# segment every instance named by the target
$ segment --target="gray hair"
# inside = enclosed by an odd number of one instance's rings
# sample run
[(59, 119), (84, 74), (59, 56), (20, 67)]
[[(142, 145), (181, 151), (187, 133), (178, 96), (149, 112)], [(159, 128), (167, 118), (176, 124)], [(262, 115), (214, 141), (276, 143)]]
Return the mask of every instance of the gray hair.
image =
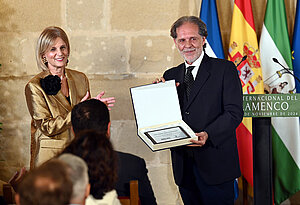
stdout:
[(174, 39), (178, 38), (177, 37), (177, 34), (176, 29), (182, 25), (186, 23), (191, 23), (197, 25), (199, 30), (198, 32), (200, 36), (207, 37), (208, 33), (207, 34), (207, 29), (206, 25), (199, 17), (193, 16), (182, 16), (175, 22), (173, 24), (170, 31), (170, 36)]
[(88, 168), (84, 160), (79, 157), (72, 154), (66, 153), (59, 156), (58, 159), (64, 162), (68, 167), (68, 171), (70, 175), (71, 180), (73, 184), (73, 191), (71, 199), (73, 200), (76, 199), (80, 200), (84, 199), (85, 195), (85, 191), (87, 186), (89, 182), (88, 172)]

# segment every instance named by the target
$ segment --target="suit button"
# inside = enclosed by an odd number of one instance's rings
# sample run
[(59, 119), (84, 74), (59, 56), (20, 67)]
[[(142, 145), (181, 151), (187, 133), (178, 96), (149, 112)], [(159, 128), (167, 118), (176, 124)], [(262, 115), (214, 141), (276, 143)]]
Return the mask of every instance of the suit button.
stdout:
[(191, 114), (187, 111), (184, 113), (187, 115)]

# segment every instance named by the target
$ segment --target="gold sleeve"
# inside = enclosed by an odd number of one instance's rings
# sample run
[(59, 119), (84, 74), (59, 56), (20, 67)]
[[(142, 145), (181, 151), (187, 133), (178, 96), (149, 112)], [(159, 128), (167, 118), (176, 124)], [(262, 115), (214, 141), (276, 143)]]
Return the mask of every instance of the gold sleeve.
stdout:
[(47, 136), (52, 137), (63, 132), (71, 127), (71, 108), (67, 109), (63, 106), (56, 102), (55, 99), (51, 98), (44, 92), (40, 86), (33, 82), (29, 82), (25, 88), (25, 93), (27, 105), (31, 116), (33, 121), (33, 125), (38, 129), (39, 128), (42, 133)]

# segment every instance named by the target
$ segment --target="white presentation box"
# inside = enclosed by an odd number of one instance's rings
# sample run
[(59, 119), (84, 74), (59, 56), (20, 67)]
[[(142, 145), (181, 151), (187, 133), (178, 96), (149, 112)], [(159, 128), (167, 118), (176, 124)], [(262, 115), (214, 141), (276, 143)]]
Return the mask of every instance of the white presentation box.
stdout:
[(144, 85), (130, 88), (131, 96), (136, 120), (138, 137), (139, 136), (152, 151), (156, 151), (182, 145), (191, 144), (190, 140), (193, 139), (197, 140), (198, 138), (193, 131), (182, 119), (180, 107), (175, 83), (174, 79), (163, 83)]

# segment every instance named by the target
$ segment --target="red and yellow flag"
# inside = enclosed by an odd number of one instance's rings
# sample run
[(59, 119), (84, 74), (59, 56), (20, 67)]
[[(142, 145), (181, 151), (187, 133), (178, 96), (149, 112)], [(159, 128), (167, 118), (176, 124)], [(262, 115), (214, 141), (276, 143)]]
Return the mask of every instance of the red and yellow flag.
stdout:
[[(251, 2), (251, 0), (235, 0), (234, 4), (229, 49), (229, 54), (228, 58), (236, 64), (241, 82), (243, 87), (243, 94), (263, 94), (264, 92), (261, 67), (257, 39), (253, 17)], [(252, 118), (244, 118), (237, 130), (237, 140), (241, 170), (242, 174), (253, 187), (253, 157), (252, 134)]]

